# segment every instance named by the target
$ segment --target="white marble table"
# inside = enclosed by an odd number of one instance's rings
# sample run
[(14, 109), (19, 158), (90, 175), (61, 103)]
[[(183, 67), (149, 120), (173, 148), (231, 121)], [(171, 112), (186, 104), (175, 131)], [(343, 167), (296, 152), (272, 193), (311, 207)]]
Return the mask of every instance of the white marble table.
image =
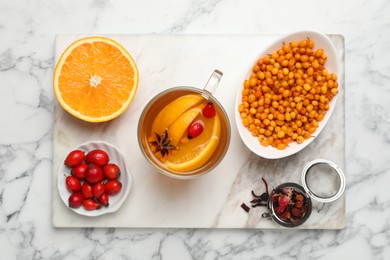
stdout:
[[(390, 4), (386, 1), (346, 1), (342, 2), (316, 1), (305, 1), (298, 3), (267, 1), (169, 1), (150, 2), (132, 1), (121, 3), (107, 0), (87, 1), (51, 1), (46, 3), (35, 1), (5, 0), (0, 5), (0, 242), (0, 259), (111, 259), (115, 257), (122, 259), (375, 259), (390, 259), (390, 195), (388, 191), (390, 167), (389, 78), (389, 20)], [(52, 227), (51, 216), (52, 129), (54, 100), (51, 83), (54, 61), (54, 36), (59, 33), (113, 33), (132, 34), (141, 33), (216, 34), (282, 34), (302, 29), (312, 29), (331, 34), (344, 34), (346, 42), (346, 153), (347, 164), (346, 217), (346, 228), (340, 231), (302, 230), (288, 230), (172, 229), (57, 229)]]

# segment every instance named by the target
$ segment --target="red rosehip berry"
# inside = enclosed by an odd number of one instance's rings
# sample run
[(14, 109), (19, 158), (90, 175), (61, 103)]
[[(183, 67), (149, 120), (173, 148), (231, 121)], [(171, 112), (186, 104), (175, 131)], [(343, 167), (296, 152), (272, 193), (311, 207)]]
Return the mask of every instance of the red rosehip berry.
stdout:
[(215, 116), (216, 115), (216, 111), (214, 106), (212, 102), (208, 102), (208, 103), (203, 109), (203, 115), (207, 118), (211, 118)]
[(189, 126), (187, 133), (187, 137), (190, 139), (196, 138), (198, 136), (202, 133), (204, 128), (204, 124), (201, 120), (197, 120)]

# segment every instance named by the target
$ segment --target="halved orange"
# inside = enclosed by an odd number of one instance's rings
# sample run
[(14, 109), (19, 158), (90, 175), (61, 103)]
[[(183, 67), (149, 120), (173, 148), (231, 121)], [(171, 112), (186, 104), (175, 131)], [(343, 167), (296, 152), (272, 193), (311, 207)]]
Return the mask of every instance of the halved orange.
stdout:
[(74, 116), (85, 121), (92, 122), (104, 122), (115, 118), (122, 114), (128, 107), (133, 99), (137, 90), (139, 77), (137, 67), (135, 62), (129, 53), (118, 43), (111, 39), (103, 37), (88, 37), (76, 41), (69, 46), (64, 52), (60, 58), (55, 68), (53, 82), (54, 88), (54, 92), (59, 103), (65, 110)]

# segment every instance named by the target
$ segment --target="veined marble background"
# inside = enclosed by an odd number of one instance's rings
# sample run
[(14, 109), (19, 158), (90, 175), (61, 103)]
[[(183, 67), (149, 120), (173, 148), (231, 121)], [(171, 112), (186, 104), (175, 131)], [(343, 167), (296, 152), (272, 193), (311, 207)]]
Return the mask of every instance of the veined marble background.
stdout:
[[(385, 0), (371, 1), (364, 0), (328, 1), (271, 1), (251, 0), (245, 1), (219, 0), (112, 1), (107, 0), (85, 1), (36, 1), (2, 0), (0, 7), (0, 259), (226, 259), (390, 259), (390, 193), (388, 189), (390, 182), (390, 53), (388, 49), (390, 44), (390, 2)], [(347, 163), (346, 216), (346, 228), (340, 231), (260, 230), (167, 229), (55, 229), (51, 223), (52, 130), (54, 98), (51, 84), (54, 62), (54, 36), (59, 33), (133, 34), (141, 33), (212, 34), (282, 34), (305, 29), (317, 30), (331, 34), (344, 34), (346, 47), (346, 157)]]

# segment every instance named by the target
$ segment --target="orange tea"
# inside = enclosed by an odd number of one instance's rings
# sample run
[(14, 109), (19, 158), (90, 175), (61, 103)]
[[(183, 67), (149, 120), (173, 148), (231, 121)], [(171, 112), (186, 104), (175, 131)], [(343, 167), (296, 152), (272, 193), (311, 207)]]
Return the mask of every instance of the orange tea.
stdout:
[(218, 101), (206, 91), (190, 87), (179, 87), (167, 90), (161, 93), (151, 100), (144, 110), (140, 118), (138, 129), (138, 136), (141, 149), (148, 160), (161, 172), (169, 176), (180, 178), (193, 178), (209, 171), (215, 167), (223, 158), (227, 150), (230, 139), (230, 125), (226, 113)]

